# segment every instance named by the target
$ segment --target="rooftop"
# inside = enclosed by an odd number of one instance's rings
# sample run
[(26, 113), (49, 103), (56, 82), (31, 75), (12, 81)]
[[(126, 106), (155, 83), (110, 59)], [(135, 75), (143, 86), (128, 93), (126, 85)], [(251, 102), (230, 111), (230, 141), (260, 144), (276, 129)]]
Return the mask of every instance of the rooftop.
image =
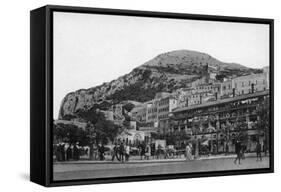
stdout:
[(226, 103), (240, 100), (253, 98), (255, 97), (269, 95), (269, 90), (265, 90), (267, 91), (258, 92), (252, 93), (254, 94), (240, 95), (235, 97), (229, 98), (218, 100), (215, 101), (202, 104), (196, 105), (181, 108), (177, 108), (171, 112), (176, 112), (180, 112), (188, 110), (202, 108), (211, 106)]

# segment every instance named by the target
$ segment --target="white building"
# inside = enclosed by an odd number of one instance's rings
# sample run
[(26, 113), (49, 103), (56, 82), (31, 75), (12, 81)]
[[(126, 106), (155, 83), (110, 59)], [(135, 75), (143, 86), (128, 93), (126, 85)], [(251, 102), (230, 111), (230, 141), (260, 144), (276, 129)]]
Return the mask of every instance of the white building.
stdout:
[(232, 79), (232, 86), (235, 90), (235, 95), (241, 95), (248, 94), (256, 92), (264, 91), (268, 89), (269, 89), (269, 77), (267, 73), (259, 73), (257, 74), (253, 74), (245, 76), (235, 77), (237, 78)]

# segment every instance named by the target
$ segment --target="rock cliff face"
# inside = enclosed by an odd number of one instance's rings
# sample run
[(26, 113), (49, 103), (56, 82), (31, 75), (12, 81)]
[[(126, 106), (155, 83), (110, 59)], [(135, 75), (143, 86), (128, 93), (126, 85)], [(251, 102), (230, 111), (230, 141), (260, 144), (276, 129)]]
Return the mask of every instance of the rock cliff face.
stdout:
[(207, 54), (194, 51), (182, 50), (178, 50), (161, 54), (149, 61), (134, 69), (129, 73), (114, 80), (92, 88), (79, 90), (70, 93), (65, 96), (61, 104), (59, 115), (59, 119), (63, 118), (67, 115), (75, 115), (80, 110), (86, 110), (96, 105), (106, 110), (110, 105), (124, 101), (129, 100), (141, 102), (147, 101), (153, 98), (157, 92), (163, 91), (170, 92), (179, 88), (186, 87), (191, 82), (205, 75), (207, 71), (207, 64), (209, 67), (209, 71), (219, 70), (220, 74), (226, 77), (245, 75), (246, 74), (259, 72), (261, 70), (248, 68), (239, 64), (222, 62), (214, 58)]

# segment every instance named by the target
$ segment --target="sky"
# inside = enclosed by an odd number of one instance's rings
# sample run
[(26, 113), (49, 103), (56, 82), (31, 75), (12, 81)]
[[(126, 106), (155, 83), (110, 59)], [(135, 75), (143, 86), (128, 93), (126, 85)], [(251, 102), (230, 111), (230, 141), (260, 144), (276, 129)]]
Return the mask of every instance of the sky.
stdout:
[(260, 68), (265, 66), (269, 66), (269, 25), (258, 24), (186, 20), (140, 17), (117, 16), (109, 15), (89, 14), (54, 12), (54, 19), (53, 35), (54, 39), (53, 56), (54, 72), (54, 118), (57, 119), (59, 110), (62, 100), (67, 93), (80, 89), (93, 87), (101, 84), (104, 82), (108, 82), (128, 73), (133, 69), (162, 53), (181, 49), (198, 51), (206, 53), (221, 61), (238, 63), (251, 68)]

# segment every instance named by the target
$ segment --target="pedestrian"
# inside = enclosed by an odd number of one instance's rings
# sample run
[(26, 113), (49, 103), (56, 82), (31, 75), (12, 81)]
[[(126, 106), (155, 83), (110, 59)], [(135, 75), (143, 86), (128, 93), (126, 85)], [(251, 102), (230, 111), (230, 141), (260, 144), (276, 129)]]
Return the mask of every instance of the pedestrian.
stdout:
[(164, 151), (164, 159), (168, 159), (169, 157), (169, 150), (168, 146), (165, 146)]
[(191, 146), (188, 142), (185, 149), (185, 154), (187, 162), (188, 161), (192, 160), (192, 151)]
[(103, 161), (105, 159), (104, 156), (105, 149), (103, 145), (103, 143), (100, 147), (99, 145), (98, 151), (99, 153), (99, 157), (100, 161)]
[(88, 148), (86, 148), (85, 151), (85, 155), (89, 156), (88, 155)]
[(150, 156), (151, 156), (151, 148), (149, 144), (147, 144), (145, 150), (145, 159), (149, 160)]
[(117, 144), (116, 142), (112, 150), (112, 160), (113, 162), (116, 156), (116, 158), (119, 162), (120, 160), (118, 156), (118, 155), (119, 149), (118, 151), (119, 146)]
[(139, 147), (140, 153), (140, 158), (142, 161), (142, 157), (145, 156), (145, 147), (144, 143), (141, 143)]
[(226, 143), (226, 151), (225, 155), (228, 155), (229, 151), (229, 145), (230, 144)]
[(79, 161), (79, 150), (77, 146), (78, 145), (74, 145), (73, 150), (73, 159), (77, 161), (78, 159)]
[(156, 148), (155, 143), (152, 143), (151, 146), (151, 155), (153, 159), (155, 158)]
[(63, 143), (61, 148), (62, 154), (62, 161), (65, 161), (66, 159), (66, 150), (65, 143)]
[(216, 155), (217, 153), (217, 146), (214, 142), (213, 147), (213, 154)]
[(72, 147), (73, 146), (69, 145), (66, 152), (66, 159), (68, 162), (71, 158), (72, 160)]
[(159, 144), (158, 143), (157, 149), (157, 153), (156, 156), (157, 154), (157, 159), (161, 158), (160, 157), (162, 146)]
[(130, 151), (130, 146), (128, 145), (126, 145), (125, 150), (125, 161), (129, 161)]
[(59, 161), (65, 161), (65, 147), (64, 143), (60, 143), (58, 147)]
[(235, 160), (234, 161), (235, 165), (237, 162), (238, 159), (238, 163), (241, 164), (240, 160), (241, 162), (241, 144), (239, 140), (237, 140), (235, 144), (235, 149), (236, 155), (237, 155)]
[(259, 141), (257, 141), (256, 148), (256, 152), (257, 160), (255, 161), (260, 161), (258, 160), (262, 161), (261, 150), (261, 145)]
[(124, 162), (125, 150), (125, 148), (123, 142), (120, 144), (119, 151), (119, 157), (121, 162)]

